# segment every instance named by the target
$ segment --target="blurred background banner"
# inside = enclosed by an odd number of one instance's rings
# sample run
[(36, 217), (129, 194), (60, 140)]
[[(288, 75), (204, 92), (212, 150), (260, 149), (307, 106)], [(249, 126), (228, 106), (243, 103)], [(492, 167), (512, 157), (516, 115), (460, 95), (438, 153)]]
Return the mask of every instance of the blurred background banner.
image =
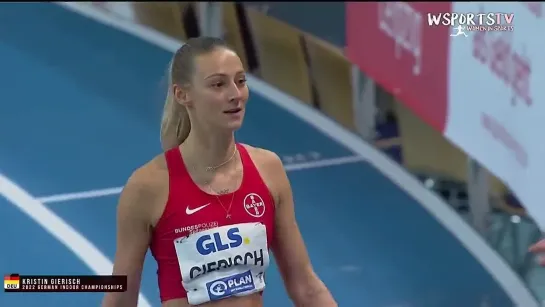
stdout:
[(443, 134), (510, 186), (542, 229), (545, 229), (545, 208), (541, 186), (545, 179), (545, 142), (539, 141), (541, 133), (545, 130), (545, 107), (541, 102), (545, 100), (545, 93), (542, 87), (545, 82), (545, 58), (542, 53), (545, 48), (545, 40), (541, 39), (545, 30), (545, 20), (521, 3), (455, 2), (452, 9), (458, 12), (498, 12), (514, 14), (514, 31), (498, 32), (469, 32), (467, 38), (462, 36), (451, 37), (449, 50), (448, 121)]
[(449, 33), (447, 27), (441, 27), (433, 28), (426, 25), (426, 12), (444, 12), (450, 10), (450, 4), (446, 2), (431, 3), (383, 2), (347, 2), (347, 55), (350, 60), (383, 87), (397, 97), (420, 117), (442, 132), (444, 126), (446, 110), (447, 53)]
[[(537, 139), (544, 128), (545, 106), (536, 102), (545, 100), (545, 93), (536, 91), (545, 81), (545, 58), (541, 55), (545, 47), (545, 40), (537, 38), (545, 28), (545, 22), (541, 17), (541, 6), (517, 3), (460, 2), (420, 3), (395, 2), (385, 3), (347, 3), (347, 57), (373, 79), (398, 98), (401, 103), (511, 187), (543, 230), (545, 226), (545, 207), (542, 203), (541, 182), (545, 182), (545, 144)], [(428, 26), (428, 13), (438, 14), (447, 12), (468, 13), (485, 13), (500, 12), (514, 15), (514, 31), (496, 32), (480, 32), (466, 31), (467, 37), (462, 35), (453, 37), (455, 30), (448, 26)]]

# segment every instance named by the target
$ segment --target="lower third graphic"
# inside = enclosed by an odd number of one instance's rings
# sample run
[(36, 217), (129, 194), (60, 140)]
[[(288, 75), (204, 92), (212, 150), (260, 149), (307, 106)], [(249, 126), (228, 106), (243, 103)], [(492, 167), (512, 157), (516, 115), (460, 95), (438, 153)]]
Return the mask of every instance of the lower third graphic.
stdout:
[(209, 282), (206, 284), (209, 296), (211, 300), (217, 300), (231, 296), (240, 293), (256, 289), (255, 287), (251, 271), (246, 272), (230, 276), (213, 281)]

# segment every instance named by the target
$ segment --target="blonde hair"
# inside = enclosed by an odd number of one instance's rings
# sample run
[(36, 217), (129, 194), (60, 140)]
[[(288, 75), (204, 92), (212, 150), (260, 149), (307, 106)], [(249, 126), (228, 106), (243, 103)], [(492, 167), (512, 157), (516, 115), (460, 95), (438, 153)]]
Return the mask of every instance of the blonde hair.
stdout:
[(191, 125), (189, 116), (186, 107), (176, 102), (174, 97), (172, 75), (172, 67), (174, 60), (172, 60), (169, 66), (168, 75), (168, 86), (167, 95), (162, 116), (161, 124), (160, 137), (161, 145), (164, 151), (166, 151), (182, 144), (188, 136), (191, 129)]
[(191, 129), (191, 124), (187, 108), (176, 101), (173, 88), (173, 84), (186, 85), (190, 84), (195, 69), (194, 64), (194, 58), (199, 55), (211, 52), (219, 47), (228, 48), (224, 41), (218, 38), (210, 37), (198, 37), (189, 39), (183, 46), (178, 49), (171, 60), (167, 74), (168, 84), (167, 95), (162, 116), (161, 124), (160, 137), (161, 145), (164, 151), (171, 149), (180, 145), (187, 139)]

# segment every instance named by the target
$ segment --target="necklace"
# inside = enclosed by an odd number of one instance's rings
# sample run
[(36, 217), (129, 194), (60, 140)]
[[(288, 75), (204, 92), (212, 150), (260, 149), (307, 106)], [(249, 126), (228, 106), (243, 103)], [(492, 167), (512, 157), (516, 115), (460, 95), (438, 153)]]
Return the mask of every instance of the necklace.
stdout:
[(210, 172), (215, 170), (228, 163), (234, 158), (236, 153), (237, 153), (237, 149), (236, 144), (233, 152), (231, 156), (226, 160), (220, 164), (215, 166), (209, 166), (205, 168), (207, 172)]
[[(226, 214), (226, 219), (231, 219), (231, 215), (230, 213), (236, 192), (235, 190), (232, 194), (230, 202), (227, 208), (224, 205), (220, 198), (220, 196), (229, 192), (229, 189), (223, 189), (218, 192), (214, 190), (211, 186), (209, 181), (204, 182), (207, 184), (208, 188), (216, 198), (218, 202), (225, 212)], [(214, 167), (207, 167), (205, 170), (209, 172), (218, 168), (226, 164), (232, 160), (234, 158), (237, 151), (237, 150), (236, 146), (235, 149), (231, 157), (221, 164)], [(236, 170), (238, 171), (238, 167)]]
[[(232, 206), (235, 194), (236, 194), (236, 191), (232, 193), (232, 196), (228, 207), (226, 208), (221, 200), (220, 201), (219, 195), (215, 195), (216, 198), (220, 205), (224, 210), (226, 214), (226, 219), (231, 219), (231, 215), (230, 213)], [(214, 192), (210, 186), (211, 185), (208, 185), (210, 190), (213, 192)]]
[(228, 207), (226, 208), (220, 198), (220, 195), (225, 194), (230, 190), (228, 189), (224, 189), (219, 192), (215, 191), (211, 186), (209, 181), (207, 184), (208, 188), (216, 198), (221, 207), (223, 208), (226, 214), (226, 219), (230, 219), (231, 218), (231, 214), (230, 213), (234, 199), (236, 192), (236, 190), (232, 193), (230, 202)]

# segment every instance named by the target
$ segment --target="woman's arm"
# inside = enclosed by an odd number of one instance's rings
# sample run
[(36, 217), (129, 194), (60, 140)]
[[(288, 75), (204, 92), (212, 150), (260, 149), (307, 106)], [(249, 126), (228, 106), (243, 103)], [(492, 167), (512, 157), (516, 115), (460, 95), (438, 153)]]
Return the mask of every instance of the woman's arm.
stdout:
[(145, 257), (149, 244), (151, 232), (149, 222), (151, 218), (149, 207), (155, 202), (157, 190), (154, 188), (154, 184), (146, 173), (145, 167), (136, 171), (129, 179), (121, 194), (118, 205), (117, 212), (117, 242), (113, 270), (113, 275), (127, 275), (128, 279), (127, 291), (107, 293), (104, 298), (102, 305), (104, 307), (114, 307), (137, 306), (142, 270)]
[(336, 307), (337, 304), (324, 284), (315, 273), (312, 266), (302, 237), (297, 224), (294, 211), (294, 204), (291, 186), (285, 170), (279, 157), (272, 152), (268, 152), (267, 165), (266, 170), (272, 184), (276, 203), (275, 234), (275, 240), (272, 247), (279, 269), (284, 281), (286, 289), (290, 297), (297, 307)]

